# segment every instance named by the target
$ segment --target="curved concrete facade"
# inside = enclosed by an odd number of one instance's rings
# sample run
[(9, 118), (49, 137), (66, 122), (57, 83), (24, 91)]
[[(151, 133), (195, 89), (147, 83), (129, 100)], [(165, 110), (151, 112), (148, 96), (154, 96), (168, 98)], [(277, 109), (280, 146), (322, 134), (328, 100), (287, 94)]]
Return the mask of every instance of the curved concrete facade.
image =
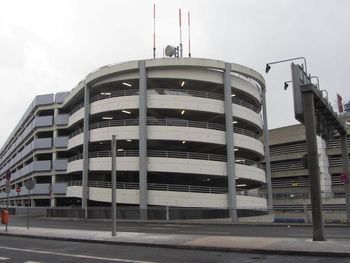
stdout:
[[(189, 58), (165, 58), (151, 60), (127, 62), (103, 67), (91, 73), (75, 88), (63, 103), (62, 110), (70, 114), (68, 125), (70, 134), (67, 147), (70, 158), (67, 165), (67, 179), (82, 181), (80, 186), (70, 185), (67, 189), (67, 196), (82, 198), (83, 207), (87, 200), (98, 202), (111, 202), (104, 187), (93, 187), (89, 182), (107, 183), (111, 181), (111, 135), (117, 135), (117, 182), (137, 184), (139, 188), (118, 192), (117, 202), (123, 204), (137, 204), (143, 210), (150, 206), (160, 206), (167, 205), (183, 207), (216, 207), (232, 209), (254, 209), (253, 203), (261, 209), (267, 209), (265, 197), (256, 197), (259, 187), (266, 183), (265, 173), (260, 163), (264, 156), (264, 146), (262, 142), (263, 125), (261, 117), (261, 90), (265, 88), (264, 80), (260, 74), (244, 66), (213, 60)], [(222, 194), (198, 193), (177, 191), (147, 190), (150, 183), (154, 185), (173, 185), (203, 187), (220, 187), (228, 193)], [(246, 195), (238, 195), (242, 190)]]
[[(227, 194), (216, 194), (169, 191), (165, 191), (149, 190), (149, 204), (156, 206), (190, 207), (199, 208), (197, 207), (210, 208), (219, 208), (224, 209), (228, 207), (227, 198)], [(237, 195), (238, 209), (242, 209), (261, 210), (266, 209), (266, 199), (256, 196)], [(139, 204), (139, 191), (130, 189), (117, 189), (118, 203), (125, 204)], [(111, 189), (98, 187), (90, 187), (89, 190), (91, 199), (95, 201), (104, 202), (111, 202)], [(82, 197), (82, 186), (70, 186), (67, 191), (67, 195), (73, 196), (78, 198)]]
[(127, 62), (104, 66), (91, 73), (69, 92), (37, 96), (20, 121), (0, 152), (0, 205), (6, 203), (5, 187), (6, 183), (5, 173), (11, 172), (9, 201), (12, 206), (28, 206), (28, 200), (24, 193), (16, 197), (16, 188), (23, 187), (26, 180), (33, 179), (37, 186), (30, 206), (58, 207), (62, 206), (81, 207), (87, 211), (87, 206), (109, 206), (111, 189), (111, 139), (114, 134), (117, 138), (116, 152), (118, 192), (117, 201), (119, 205), (138, 206), (140, 217), (147, 218), (148, 209), (163, 209), (166, 205), (178, 209), (195, 207), (204, 210), (208, 208), (227, 209), (233, 221), (237, 219), (237, 210), (267, 209), (266, 200), (259, 189), (269, 183), (261, 162), (266, 152), (262, 137), (266, 133), (262, 118), (265, 83), (261, 75), (252, 69), (239, 65), (216, 60), (193, 58), (164, 58)]

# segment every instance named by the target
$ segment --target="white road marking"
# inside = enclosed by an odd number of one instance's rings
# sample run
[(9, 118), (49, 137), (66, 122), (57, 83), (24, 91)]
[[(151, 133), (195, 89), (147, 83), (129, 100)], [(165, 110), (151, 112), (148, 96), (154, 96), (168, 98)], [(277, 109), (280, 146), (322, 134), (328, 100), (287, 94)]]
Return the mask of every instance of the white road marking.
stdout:
[(81, 255), (62, 253), (46, 251), (43, 251), (27, 249), (16, 248), (10, 247), (0, 246), (0, 250), (1, 249), (26, 252), (33, 253), (51, 255), (64, 256), (69, 257), (82, 258), (98, 260), (111, 261), (117, 262), (136, 263), (154, 263), (156, 262), (146, 261), (133, 260), (118, 258), (110, 258), (93, 256), (85, 255)]
[(4, 257), (0, 257), (0, 260), (9, 260), (11, 258)]
[(198, 233), (200, 232), (195, 231), (183, 230), (184, 231), (179, 231), (180, 233), (193, 234), (203, 235), (208, 234), (224, 235), (228, 235), (231, 233), (225, 232), (220, 232), (214, 231), (216, 232), (205, 231)]
[(26, 261), (23, 263), (41, 263), (43, 262), (35, 261)]
[(195, 225), (189, 225), (175, 224), (165, 224), (164, 226), (172, 227), (176, 227), (191, 228), (198, 228), (201, 226)]

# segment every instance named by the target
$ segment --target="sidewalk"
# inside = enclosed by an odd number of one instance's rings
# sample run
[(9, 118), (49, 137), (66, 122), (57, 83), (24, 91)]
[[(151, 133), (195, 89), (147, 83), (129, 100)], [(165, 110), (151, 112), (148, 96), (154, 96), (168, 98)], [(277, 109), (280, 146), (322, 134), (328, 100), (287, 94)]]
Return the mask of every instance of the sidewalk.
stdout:
[(270, 254), (304, 255), (321, 256), (344, 257), (350, 257), (350, 240), (342, 241), (331, 240), (314, 242), (310, 239), (298, 238), (276, 238), (225, 236), (187, 235), (179, 234), (138, 233), (130, 232), (118, 232), (116, 237), (111, 237), (111, 232), (103, 231), (92, 231), (67, 229), (45, 228), (32, 227), (28, 229), (24, 227), (17, 227), (13, 226), (9, 227), (7, 232), (2, 225), (0, 229), (0, 235), (14, 236), (47, 239), (85, 242), (111, 244), (126, 245), (151, 246), (172, 248), (202, 250), (208, 250), (234, 252), (244, 252)]

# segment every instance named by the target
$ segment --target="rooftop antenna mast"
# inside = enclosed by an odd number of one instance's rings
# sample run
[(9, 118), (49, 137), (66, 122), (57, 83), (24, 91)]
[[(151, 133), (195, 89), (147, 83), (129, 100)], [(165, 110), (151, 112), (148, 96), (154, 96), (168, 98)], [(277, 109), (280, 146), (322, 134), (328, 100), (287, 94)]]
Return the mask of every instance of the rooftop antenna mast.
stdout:
[(180, 57), (183, 57), (183, 53), (182, 38), (182, 33), (181, 18), (181, 9), (179, 9), (179, 19), (180, 35)]
[(191, 49), (190, 34), (190, 13), (188, 10), (188, 32), (189, 46), (189, 57), (191, 57)]
[(154, 42), (153, 49), (153, 58), (155, 59), (156, 54), (155, 39), (155, 3), (154, 5), (154, 11), (153, 9), (154, 13), (153, 11), (154, 15), (153, 13), (154, 19), (153, 24), (154, 28), (153, 41)]

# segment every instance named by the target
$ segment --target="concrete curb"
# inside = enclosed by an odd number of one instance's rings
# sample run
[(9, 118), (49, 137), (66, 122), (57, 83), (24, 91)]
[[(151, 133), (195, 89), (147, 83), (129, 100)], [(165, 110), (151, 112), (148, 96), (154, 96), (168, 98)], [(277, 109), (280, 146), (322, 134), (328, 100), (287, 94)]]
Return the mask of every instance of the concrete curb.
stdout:
[(327, 251), (308, 251), (300, 250), (268, 249), (247, 248), (224, 247), (208, 245), (209, 246), (199, 245), (173, 244), (167, 243), (150, 243), (134, 241), (120, 241), (104, 240), (88, 239), (84, 238), (45, 236), (41, 235), (21, 234), (16, 233), (0, 232), (0, 235), (7, 236), (41, 239), (46, 240), (54, 240), (74, 242), (93, 243), (97, 244), (116, 245), (134, 246), (166, 248), (195, 250), (210, 251), (228, 252), (245, 253), (268, 254), (281, 255), (292, 255), (307, 256), (330, 257), (343, 257), (350, 258), (350, 253), (343, 252)]
[[(189, 225), (193, 224), (206, 225), (226, 225), (249, 226), (256, 226), (260, 227), (271, 226), (281, 227), (281, 226), (304, 227), (312, 227), (312, 224), (298, 223), (248, 223), (250, 222), (244, 223), (235, 223), (223, 221), (222, 222), (218, 221), (186, 220), (183, 221), (179, 220), (168, 220), (170, 221), (162, 220), (137, 220), (119, 219), (116, 223), (138, 223), (163, 224), (182, 224)], [(40, 217), (49, 220), (58, 220), (67, 221), (71, 220), (75, 221), (110, 222), (112, 219), (91, 219), (71, 218), (49, 217)], [(324, 227), (350, 227), (350, 224), (325, 224)]]

